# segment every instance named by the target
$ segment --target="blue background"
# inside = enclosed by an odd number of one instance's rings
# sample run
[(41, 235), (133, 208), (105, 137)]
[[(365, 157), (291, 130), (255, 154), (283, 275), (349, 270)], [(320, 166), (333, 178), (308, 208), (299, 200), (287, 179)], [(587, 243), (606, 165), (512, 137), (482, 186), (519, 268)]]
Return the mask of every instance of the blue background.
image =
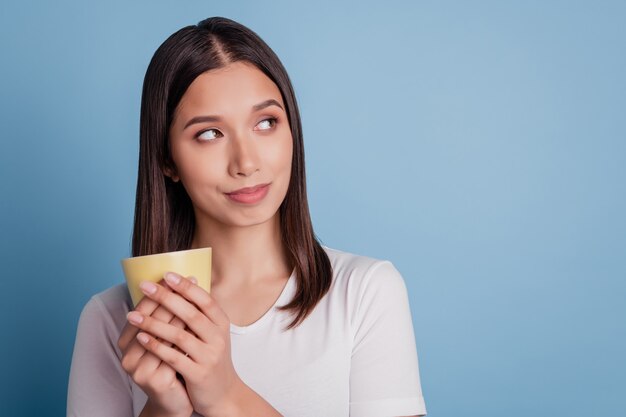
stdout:
[(0, 415), (64, 415), (68, 375), (78, 315), (90, 296), (123, 280), (119, 260), (129, 255), (137, 168), (139, 109), (143, 76), (154, 50), (175, 30), (210, 16), (226, 16), (254, 29), (280, 56), (294, 84), (303, 119), (310, 204), (317, 236), (329, 247), (393, 261), (406, 280), (411, 303), (424, 393), (429, 416), (623, 416), (626, 387), (626, 185), (626, 6), (624, 2), (528, 1), (301, 2), (123, 1), (4, 2), (0, 13), (1, 183), (0, 249), (3, 275), (0, 305), (2, 319)]

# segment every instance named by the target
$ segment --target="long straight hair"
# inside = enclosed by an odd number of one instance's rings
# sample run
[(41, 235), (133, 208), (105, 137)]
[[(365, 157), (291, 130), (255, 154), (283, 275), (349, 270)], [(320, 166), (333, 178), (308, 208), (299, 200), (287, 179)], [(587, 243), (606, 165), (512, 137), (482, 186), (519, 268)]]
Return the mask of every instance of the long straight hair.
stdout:
[(284, 101), (293, 140), (292, 166), (289, 186), (284, 200), (279, 207), (281, 238), (287, 249), (287, 255), (295, 270), (296, 290), (294, 298), (279, 309), (293, 312), (295, 317), (286, 329), (298, 326), (308, 315), (330, 287), (332, 279), (332, 268), (329, 258), (314, 234), (307, 200), (304, 151), (301, 121), (293, 87), (286, 71), (278, 57), (256, 33), (235, 21), (222, 17), (211, 17), (193, 25), (180, 29), (163, 42), (153, 56), (145, 74), (141, 100), (139, 161), (134, 224), (132, 240), (132, 256), (138, 256), (189, 249), (193, 238), (195, 219), (192, 202), (181, 182), (175, 182), (164, 174), (164, 169), (173, 168), (168, 135), (174, 112), (184, 93), (196, 77), (205, 72), (223, 67), (233, 62), (242, 61), (253, 64), (276, 84)]

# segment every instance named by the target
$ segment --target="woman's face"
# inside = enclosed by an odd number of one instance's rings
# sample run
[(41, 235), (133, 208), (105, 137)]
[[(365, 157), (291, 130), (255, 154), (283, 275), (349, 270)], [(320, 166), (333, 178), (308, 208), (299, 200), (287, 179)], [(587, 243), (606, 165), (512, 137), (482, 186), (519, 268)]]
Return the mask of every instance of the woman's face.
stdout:
[[(203, 73), (192, 82), (176, 108), (169, 133), (171, 155), (175, 166), (173, 171), (166, 169), (165, 174), (176, 180), (180, 179), (192, 201), (197, 220), (211, 224), (219, 223), (231, 226), (249, 226), (267, 221), (276, 214), (286, 194), (290, 182), (293, 142), (285, 108), (279, 89), (266, 75), (249, 63), (237, 62), (225, 67)], [(250, 187), (270, 183), (265, 198), (251, 204), (234, 201), (226, 194), (245, 187)]]

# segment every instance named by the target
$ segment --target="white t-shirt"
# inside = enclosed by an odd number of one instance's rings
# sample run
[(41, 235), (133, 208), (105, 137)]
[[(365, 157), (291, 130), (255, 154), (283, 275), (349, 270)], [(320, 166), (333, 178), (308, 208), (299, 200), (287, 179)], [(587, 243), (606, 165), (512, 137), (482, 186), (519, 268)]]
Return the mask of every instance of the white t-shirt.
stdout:
[[(329, 292), (322, 298), (308, 317), (297, 327), (284, 332), (284, 328), (294, 317), (273, 307), (286, 305), (295, 292), (295, 269), (273, 306), (259, 319), (249, 326), (241, 327), (231, 324), (231, 353), (234, 366), (241, 379), (283, 415), (287, 417), (373, 417), (426, 415), (426, 410), (421, 388), (415, 339), (406, 287), (402, 276), (390, 261), (361, 256), (323, 246), (330, 259), (333, 269), (333, 279)], [(117, 342), (132, 304), (125, 284), (119, 284), (92, 297), (82, 311), (78, 326), (69, 380), (67, 416), (94, 417), (138, 417), (148, 398), (121, 366), (121, 355)]]

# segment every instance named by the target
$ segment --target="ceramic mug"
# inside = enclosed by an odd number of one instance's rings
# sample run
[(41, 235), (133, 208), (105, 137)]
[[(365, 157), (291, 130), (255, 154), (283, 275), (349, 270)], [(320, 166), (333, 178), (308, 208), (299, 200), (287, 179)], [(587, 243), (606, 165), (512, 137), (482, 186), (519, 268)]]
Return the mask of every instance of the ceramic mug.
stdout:
[(197, 285), (210, 293), (212, 251), (212, 247), (205, 247), (196, 249), (168, 252), (122, 259), (121, 262), (129, 291), (133, 302), (133, 306), (137, 305), (144, 295), (139, 287), (140, 281), (151, 281), (157, 283), (163, 279), (166, 272), (170, 271), (187, 278), (191, 276), (195, 277), (197, 281)]

